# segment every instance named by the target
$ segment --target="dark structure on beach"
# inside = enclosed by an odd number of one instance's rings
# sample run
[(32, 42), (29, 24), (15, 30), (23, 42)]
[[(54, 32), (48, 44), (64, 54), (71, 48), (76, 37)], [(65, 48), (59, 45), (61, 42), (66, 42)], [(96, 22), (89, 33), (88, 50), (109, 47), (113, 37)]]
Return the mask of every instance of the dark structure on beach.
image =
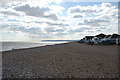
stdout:
[(94, 39), (94, 36), (86, 36), (82, 39), (85, 40), (92, 40), (93, 37)]
[(100, 34), (99, 34), (95, 36), (86, 36), (82, 39), (78, 42), (80, 42), (92, 44), (120, 44), (120, 35), (118, 34), (106, 35), (102, 33)]
[(105, 39), (109, 38), (111, 35), (107, 35), (103, 38)]
[(100, 39), (102, 39), (106, 37), (106, 35), (102, 33), (95, 36), (96, 37)]
[(113, 38), (111, 39), (116, 38), (120, 38), (120, 35), (116, 34), (111, 35), (109, 38)]

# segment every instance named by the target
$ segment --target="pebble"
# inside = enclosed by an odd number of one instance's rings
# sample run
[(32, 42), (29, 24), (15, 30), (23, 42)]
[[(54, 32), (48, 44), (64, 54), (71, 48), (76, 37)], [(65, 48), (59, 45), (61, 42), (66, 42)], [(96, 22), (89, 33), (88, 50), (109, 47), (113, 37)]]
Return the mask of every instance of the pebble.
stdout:
[(105, 76), (102, 76), (103, 79)]

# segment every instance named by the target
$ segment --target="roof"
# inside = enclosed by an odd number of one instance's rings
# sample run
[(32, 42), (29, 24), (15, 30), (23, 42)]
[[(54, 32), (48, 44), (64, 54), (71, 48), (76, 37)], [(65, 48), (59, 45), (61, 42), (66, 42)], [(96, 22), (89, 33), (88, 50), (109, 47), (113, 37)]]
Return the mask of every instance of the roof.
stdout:
[(93, 38), (95, 36), (84, 36), (87, 38)]
[(89, 40), (95, 37), (93, 36), (85, 36), (84, 39)]
[(105, 37), (106, 35), (102, 33), (95, 36), (96, 37), (100, 38), (100, 39)]
[(108, 38), (112, 35), (107, 35), (103, 38)]
[(110, 38), (120, 38), (120, 35), (116, 34), (114, 34), (109, 37)]

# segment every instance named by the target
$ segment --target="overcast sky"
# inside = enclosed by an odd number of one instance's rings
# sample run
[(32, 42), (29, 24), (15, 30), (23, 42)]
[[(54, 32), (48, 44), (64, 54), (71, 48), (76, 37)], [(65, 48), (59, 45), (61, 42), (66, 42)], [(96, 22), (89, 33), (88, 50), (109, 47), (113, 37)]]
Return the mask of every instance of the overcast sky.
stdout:
[(118, 0), (114, 0), (114, 2), (109, 0), (109, 2), (105, 1), (98, 2), (98, 0), (93, 0), (93, 2), (87, 2), (91, 0), (84, 0), (84, 2), (81, 2), (81, 0), (75, 1), (75, 0), (70, 2), (66, 1), (58, 0), (0, 0), (1, 4), (0, 5), (0, 34), (2, 34), (2, 40), (5, 41), (37, 41), (44, 40), (49, 39), (47, 40), (54, 39), (61, 39), (63, 40), (68, 39), (72, 40), (79, 39), (87, 35), (95, 35), (101, 33), (110, 34), (119, 32), (118, 31)]

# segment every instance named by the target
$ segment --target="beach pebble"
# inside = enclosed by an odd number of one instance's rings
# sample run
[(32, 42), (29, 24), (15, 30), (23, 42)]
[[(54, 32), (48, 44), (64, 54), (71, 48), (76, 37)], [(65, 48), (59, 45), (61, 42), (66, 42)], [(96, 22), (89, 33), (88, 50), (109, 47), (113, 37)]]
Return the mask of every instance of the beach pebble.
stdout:
[(13, 77), (15, 75), (13, 74), (9, 75)]
[(22, 75), (19, 75), (20, 78)]
[(62, 61), (62, 58), (57, 59), (60, 61)]
[(102, 76), (103, 79), (105, 76)]

